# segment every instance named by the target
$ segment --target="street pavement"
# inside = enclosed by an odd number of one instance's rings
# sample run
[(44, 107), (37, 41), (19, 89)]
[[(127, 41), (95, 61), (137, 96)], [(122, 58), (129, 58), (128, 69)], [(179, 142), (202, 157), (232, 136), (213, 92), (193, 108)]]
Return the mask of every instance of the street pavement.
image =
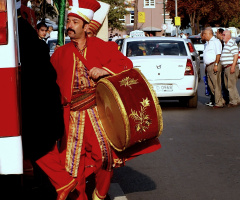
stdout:
[[(108, 196), (105, 200), (240, 200), (240, 134), (239, 127), (240, 107), (232, 108), (214, 109), (204, 105), (209, 101), (209, 97), (205, 96), (204, 89), (204, 82), (201, 80), (198, 91), (198, 107), (190, 109), (183, 106), (176, 101), (160, 101), (163, 113), (163, 133), (159, 138), (163, 147), (159, 150), (150, 154), (143, 155), (127, 162), (125, 167), (119, 168), (114, 170), (114, 174)], [(32, 174), (25, 174), (23, 180), (23, 200), (53, 200), (57, 197), (51, 185), (44, 176), (40, 176), (41, 181), (33, 179)], [(89, 177), (87, 185), (88, 189), (87, 192), (89, 197), (94, 187), (94, 177)], [(240, 79), (237, 86), (240, 92)], [(8, 200), (13, 196), (10, 192)], [(1, 197), (0, 200), (6, 200)]]
[[(161, 142), (162, 148), (154, 153), (140, 156), (128, 162), (126, 167), (115, 170), (114, 176), (112, 182), (119, 184), (125, 195), (128, 200), (240, 200), (240, 133), (239, 128), (240, 106), (235, 108), (230, 108), (214, 109), (204, 104), (209, 101), (209, 97), (205, 96), (204, 89), (204, 84), (202, 80), (199, 84), (198, 96), (199, 96), (197, 109), (189, 109), (174, 101), (160, 101), (163, 113), (163, 133), (159, 138)], [(238, 82), (238, 89), (240, 89), (240, 79)]]

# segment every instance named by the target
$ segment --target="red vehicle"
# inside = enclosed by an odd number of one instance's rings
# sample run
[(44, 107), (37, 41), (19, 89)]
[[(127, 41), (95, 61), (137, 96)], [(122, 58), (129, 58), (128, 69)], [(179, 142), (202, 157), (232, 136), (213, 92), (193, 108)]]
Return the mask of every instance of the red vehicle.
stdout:
[(17, 33), (17, 18), (15, 6), (15, 0), (0, 0), (0, 95), (1, 93), (0, 102), (0, 175), (21, 174), (23, 173), (23, 161), (22, 144), (20, 130), (19, 116), (18, 77), (18, 73), (20, 65), (19, 57)]

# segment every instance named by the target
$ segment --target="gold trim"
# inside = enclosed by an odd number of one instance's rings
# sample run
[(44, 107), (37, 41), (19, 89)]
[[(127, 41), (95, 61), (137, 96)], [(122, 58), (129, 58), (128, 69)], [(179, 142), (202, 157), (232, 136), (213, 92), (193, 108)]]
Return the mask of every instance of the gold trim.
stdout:
[(135, 70), (139, 72), (139, 73), (142, 77), (148, 86), (149, 89), (151, 94), (152, 94), (152, 96), (156, 109), (158, 120), (158, 126), (159, 132), (157, 136), (158, 137), (162, 134), (163, 128), (163, 123), (162, 112), (159, 102), (158, 98), (155, 91), (154, 91), (153, 87), (148, 81), (145, 76), (144, 76), (140, 70), (141, 69), (132, 68)]
[(112, 75), (116, 75), (116, 74), (107, 68), (105, 67), (101, 67)]
[(56, 190), (57, 192), (64, 189), (74, 182), (75, 180), (74, 178), (71, 182), (64, 186)]
[(122, 151), (126, 149), (128, 147), (130, 138), (130, 125), (127, 113), (123, 103), (118, 92), (114, 86), (107, 78), (102, 78), (98, 83), (98, 84), (101, 83), (105, 85), (110, 90), (113, 95), (115, 99), (117, 104), (118, 104), (121, 114), (122, 118), (123, 118), (124, 124), (126, 128), (126, 136), (125, 147), (122, 149), (117, 148), (109, 139), (107, 136), (108, 141), (111, 145), (112, 147), (118, 151)]
[(79, 11), (78, 10), (76, 14), (83, 18), (83, 19), (89, 23), (90, 21), (90, 20), (87, 16), (83, 14)]
[(101, 196), (96, 188), (95, 189), (92, 195), (92, 200), (104, 200), (106, 198), (106, 194), (105, 196)]
[(74, 81), (75, 76), (74, 78), (75, 75), (76, 63), (77, 62), (75, 53), (73, 53), (74, 64), (73, 67), (72, 79), (71, 86), (71, 95), (72, 97), (72, 93)]

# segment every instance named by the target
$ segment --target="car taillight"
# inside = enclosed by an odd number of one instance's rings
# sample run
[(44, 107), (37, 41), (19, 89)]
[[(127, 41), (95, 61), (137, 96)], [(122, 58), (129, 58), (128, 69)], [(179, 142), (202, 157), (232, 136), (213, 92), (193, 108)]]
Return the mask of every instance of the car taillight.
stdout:
[(194, 49), (191, 43), (188, 42), (187, 44), (189, 49), (191, 53), (194, 52)]
[(0, 0), (0, 45), (5, 45), (8, 43), (8, 39), (7, 22), (7, 13), (6, 0)]
[(194, 71), (192, 63), (193, 62), (189, 59), (187, 59), (187, 62), (185, 70), (185, 74), (183, 75), (194, 75)]

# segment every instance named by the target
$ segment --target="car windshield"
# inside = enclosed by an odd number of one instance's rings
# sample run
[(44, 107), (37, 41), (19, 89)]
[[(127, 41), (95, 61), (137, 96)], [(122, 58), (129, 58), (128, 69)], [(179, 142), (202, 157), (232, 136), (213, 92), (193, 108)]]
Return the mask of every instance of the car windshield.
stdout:
[[(57, 44), (57, 39), (52, 39), (54, 40), (50, 40), (49, 39), (48, 44), (50, 51), (54, 51), (55, 48)], [(65, 40), (65, 44), (69, 43), (71, 40), (67, 39)]]
[(127, 57), (137, 56), (141, 56), (160, 55), (166, 55), (183, 56), (187, 56), (187, 52), (183, 41), (179, 41), (163, 40), (162, 41), (156, 40), (157, 41), (152, 40), (150, 41), (136, 41), (128, 42), (127, 45)]
[(188, 38), (191, 39), (192, 43), (195, 44), (203, 44), (202, 40), (200, 39), (202, 38)]

